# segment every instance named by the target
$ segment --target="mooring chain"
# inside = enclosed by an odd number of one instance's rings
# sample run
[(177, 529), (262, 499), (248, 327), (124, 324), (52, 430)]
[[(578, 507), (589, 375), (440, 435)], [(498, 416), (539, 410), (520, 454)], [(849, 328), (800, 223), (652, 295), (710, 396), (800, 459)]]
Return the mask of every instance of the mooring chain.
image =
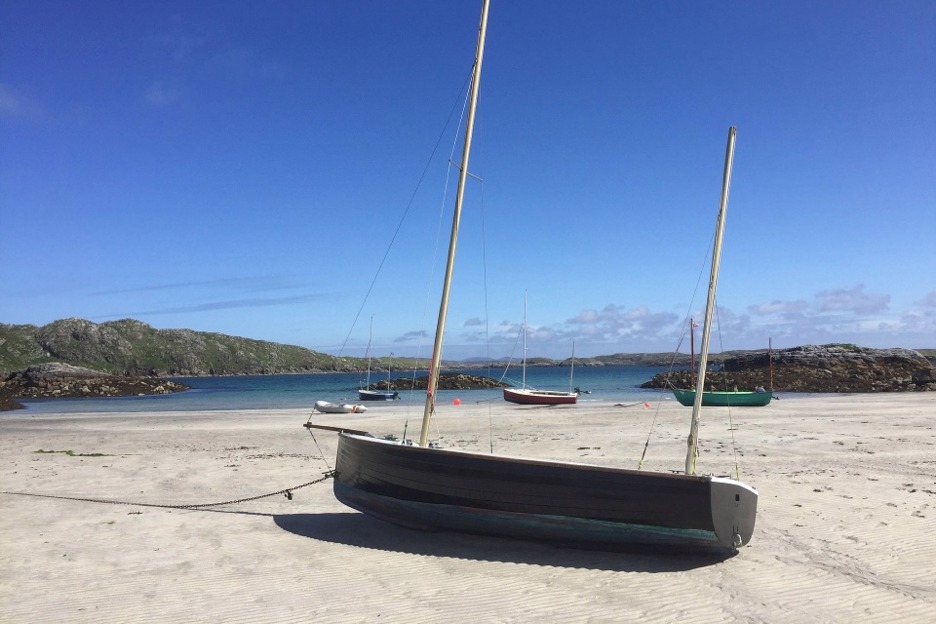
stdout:
[(261, 495), (222, 502), (198, 504), (176, 505), (123, 501), (44, 494), (25, 492), (0, 491), (0, 494), (5, 494), (77, 501), (121, 505), (177, 509), (188, 509), (193, 510), (219, 506), (229, 505), (261, 499), (277, 495), (285, 495), (287, 499), (291, 500), (293, 491), (323, 482), (334, 476), (334, 471), (325, 472), (322, 478), (289, 488)]

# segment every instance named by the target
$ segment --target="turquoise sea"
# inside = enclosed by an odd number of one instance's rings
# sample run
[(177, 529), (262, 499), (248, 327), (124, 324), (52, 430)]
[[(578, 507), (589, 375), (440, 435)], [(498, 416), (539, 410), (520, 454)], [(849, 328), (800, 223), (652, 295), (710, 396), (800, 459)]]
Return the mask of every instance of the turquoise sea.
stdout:
[[(22, 400), (27, 412), (40, 413), (86, 412), (121, 412), (306, 408), (311, 410), (316, 400), (358, 402), (356, 390), (360, 381), (359, 373), (334, 373), (326, 374), (175, 378), (193, 389), (185, 392), (168, 395), (138, 397)], [(656, 367), (626, 366), (601, 367), (576, 367), (574, 374), (574, 386), (590, 393), (580, 395), (579, 403), (594, 401), (639, 402), (659, 399), (661, 391), (640, 389), (639, 385), (664, 369)], [(569, 390), (569, 370), (561, 367), (545, 368), (528, 368), (526, 374), (527, 385), (542, 389)], [(460, 390), (456, 391), (440, 391), (437, 401), (441, 404), (460, 399), (462, 403), (496, 401), (502, 401), (501, 390)], [(461, 372), (500, 379), (505, 370), (499, 369), (444, 369), (444, 373)], [(401, 392), (400, 403), (422, 404), (425, 399), (425, 391)], [(505, 382), (520, 385), (521, 370), (512, 366)], [(393, 377), (411, 377), (413, 372), (393, 371)], [(426, 371), (417, 371), (415, 376), (424, 376)]]

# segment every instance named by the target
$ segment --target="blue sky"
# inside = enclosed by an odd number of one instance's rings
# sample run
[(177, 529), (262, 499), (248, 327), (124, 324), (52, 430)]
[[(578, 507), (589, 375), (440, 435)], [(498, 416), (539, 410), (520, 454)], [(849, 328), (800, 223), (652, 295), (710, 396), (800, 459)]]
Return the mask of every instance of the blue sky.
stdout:
[[(450, 358), (514, 355), (527, 292), (530, 355), (579, 355), (671, 351), (681, 344), (687, 315), (701, 317), (728, 127), (738, 126), (738, 138), (718, 297), (718, 326), (712, 350), (849, 342), (871, 347), (936, 348), (936, 4), (929, 2), (754, 2), (493, 0), (474, 148), (466, 200), (444, 356)], [(429, 355), (454, 192), (454, 176), (448, 170), (475, 43), (480, 3), (465, 1), (86, 1), (3, 0), (0, 4), (0, 322), (41, 324), (72, 316), (99, 322), (131, 317), (161, 328), (193, 328), (359, 356), (367, 343), (371, 318), (376, 354)]]

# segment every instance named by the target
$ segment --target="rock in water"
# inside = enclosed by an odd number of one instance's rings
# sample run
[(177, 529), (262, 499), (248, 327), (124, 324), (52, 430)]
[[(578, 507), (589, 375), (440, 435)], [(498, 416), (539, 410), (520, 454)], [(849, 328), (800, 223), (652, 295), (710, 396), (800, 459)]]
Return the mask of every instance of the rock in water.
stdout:
[(188, 386), (180, 383), (156, 377), (116, 376), (86, 368), (59, 363), (49, 363), (31, 366), (26, 369), (9, 374), (0, 386), (0, 409), (16, 409), (17, 405), (16, 398), (69, 398), (135, 396), (165, 394), (188, 390)]
[[(936, 367), (918, 352), (907, 349), (873, 349), (844, 344), (808, 345), (773, 352), (773, 390), (778, 391), (825, 393), (928, 391), (936, 391)], [(770, 361), (767, 351), (756, 351), (725, 360), (721, 370), (706, 373), (706, 390), (754, 390), (757, 386), (770, 387)], [(688, 388), (694, 386), (688, 370), (660, 373), (640, 387), (650, 388)]]

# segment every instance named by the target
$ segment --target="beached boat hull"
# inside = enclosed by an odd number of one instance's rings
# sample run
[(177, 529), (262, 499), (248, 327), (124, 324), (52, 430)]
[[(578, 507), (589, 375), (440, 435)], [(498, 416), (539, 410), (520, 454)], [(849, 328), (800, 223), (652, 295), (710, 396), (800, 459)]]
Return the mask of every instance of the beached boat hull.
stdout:
[(425, 530), (447, 530), (606, 549), (654, 547), (720, 551), (732, 551), (750, 541), (756, 515), (757, 491), (741, 483), (725, 478), (646, 472), (573, 463), (515, 458), (402, 444), (343, 432), (339, 436), (334, 488), (335, 498), (351, 508), (395, 524)]
[(503, 388), (503, 398), (507, 401), (520, 404), (543, 404), (547, 405), (564, 404), (573, 404), (577, 403), (578, 393), (571, 392), (548, 391), (518, 388)]
[[(702, 406), (726, 406), (730, 407), (749, 406), (767, 406), (773, 397), (773, 391), (758, 392), (742, 391), (704, 391), (702, 399)], [(689, 390), (673, 389), (674, 394), (678, 402), (685, 406), (693, 406), (696, 394), (696, 390)]]

